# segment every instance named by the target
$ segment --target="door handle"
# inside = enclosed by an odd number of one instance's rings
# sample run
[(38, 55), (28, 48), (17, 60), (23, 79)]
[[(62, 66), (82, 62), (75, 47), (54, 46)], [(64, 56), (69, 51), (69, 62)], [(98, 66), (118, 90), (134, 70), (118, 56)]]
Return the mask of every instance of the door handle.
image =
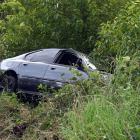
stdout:
[(24, 62), (23, 66), (27, 66), (29, 64), (25, 63)]
[(57, 68), (51, 67), (51, 70), (55, 70)]

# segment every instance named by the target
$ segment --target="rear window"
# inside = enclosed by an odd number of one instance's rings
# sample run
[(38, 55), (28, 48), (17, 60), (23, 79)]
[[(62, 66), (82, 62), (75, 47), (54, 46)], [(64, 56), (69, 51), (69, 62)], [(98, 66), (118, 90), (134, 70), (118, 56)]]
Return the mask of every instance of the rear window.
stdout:
[(49, 49), (45, 49), (47, 50), (43, 50), (36, 52), (34, 52), (30, 54), (26, 55), (26, 60), (28, 60), (32, 62), (39, 62), (48, 63), (52, 63), (53, 62), (56, 55), (59, 51), (60, 50)]

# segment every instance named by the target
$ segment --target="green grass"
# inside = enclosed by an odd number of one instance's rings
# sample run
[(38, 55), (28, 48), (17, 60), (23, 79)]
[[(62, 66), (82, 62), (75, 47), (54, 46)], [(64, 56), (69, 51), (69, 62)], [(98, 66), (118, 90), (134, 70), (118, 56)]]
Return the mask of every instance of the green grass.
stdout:
[(11, 95), (5, 93), (0, 96), (0, 139), (11, 139), (9, 140), (19, 139), (19, 137), (11, 133), (13, 131), (13, 127), (25, 124), (27, 125), (27, 129), (23, 133), (22, 140), (33, 140), (44, 139), (53, 140), (57, 138), (64, 140), (139, 140), (140, 138), (140, 84), (138, 80), (137, 81), (138, 76), (136, 76), (139, 72), (138, 65), (135, 65), (133, 58), (126, 61), (124, 57), (117, 60), (117, 66), (114, 74), (109, 82), (105, 83), (99, 78), (101, 77), (99, 73), (92, 73), (91, 76), (93, 80), (89, 80), (83, 81), (73, 85), (69, 85), (65, 87), (55, 94), (55, 98), (48, 98), (40, 102), (38, 106), (34, 108), (28, 104), (24, 104), (16, 98), (15, 94)]
[(126, 99), (122, 99), (121, 103), (117, 104), (113, 104), (115, 103), (107, 97), (102, 95), (98, 96), (94, 96), (94, 99), (89, 99), (89, 101), (81, 104), (83, 105), (75, 109), (70, 112), (65, 114), (65, 118), (62, 129), (62, 133), (64, 136), (66, 140), (98, 140), (102, 139), (111, 140), (123, 140), (134, 139), (135, 137), (140, 138), (140, 135), (135, 133), (135, 128), (138, 127), (139, 121), (138, 116), (140, 109), (139, 110), (140, 100), (140, 95), (138, 95), (133, 93)]
[[(67, 113), (65, 113), (61, 129), (61, 133), (66, 140), (104, 140), (102, 139), (109, 140), (139, 140), (140, 138), (140, 94), (140, 81), (137, 80), (140, 69), (139, 71), (138, 65), (135, 65), (137, 61), (135, 58), (129, 59), (126, 60), (126, 57), (122, 58), (119, 58), (117, 62), (117, 66), (114, 74), (111, 81), (104, 85), (100, 83), (99, 79), (95, 82), (88, 86), (87, 95), (82, 95), (82, 91), (77, 99), (79, 104), (77, 106)], [(87, 87), (88, 82), (82, 86)]]

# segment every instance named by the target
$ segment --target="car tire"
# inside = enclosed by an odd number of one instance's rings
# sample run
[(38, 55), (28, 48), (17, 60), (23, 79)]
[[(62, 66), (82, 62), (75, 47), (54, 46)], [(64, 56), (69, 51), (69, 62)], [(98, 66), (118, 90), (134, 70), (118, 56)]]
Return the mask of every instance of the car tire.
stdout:
[(16, 78), (12, 75), (6, 75), (6, 73), (3, 77), (2, 81), (3, 91), (11, 93), (14, 92), (16, 92), (17, 88), (17, 78)]

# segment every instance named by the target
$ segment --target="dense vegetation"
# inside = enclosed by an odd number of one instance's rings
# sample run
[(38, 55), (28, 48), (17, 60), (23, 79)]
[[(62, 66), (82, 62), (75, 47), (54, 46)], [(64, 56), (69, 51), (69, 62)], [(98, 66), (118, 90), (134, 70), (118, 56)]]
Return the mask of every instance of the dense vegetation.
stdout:
[(108, 21), (112, 21), (126, 2), (126, 0), (106, 0), (102, 1), (98, 0), (49, 0), (31, 0), (27, 1), (21, 0), (7, 0), (1, 4), (0, 8), (3, 13), (3, 20), (0, 21), (0, 32), (2, 33), (0, 39), (0, 45), (2, 50), (3, 48), (7, 56), (17, 54), (40, 48), (56, 47), (60, 47), (65, 48), (65, 47), (72, 48), (88, 53), (92, 51), (98, 38), (98, 32), (101, 23), (105, 23)]
[[(70, 47), (89, 54), (93, 57), (100, 69), (104, 69), (113, 72), (113, 76), (107, 83), (102, 81), (99, 73), (95, 72), (90, 75), (94, 81), (89, 80), (80, 82), (75, 85), (69, 85), (60, 90), (59, 92), (55, 93), (53, 98), (47, 98), (40, 102), (38, 106), (34, 108), (30, 105), (19, 102), (14, 94), (12, 96), (5, 93), (0, 96), (0, 138), (5, 139), (16, 139), (24, 133), (22, 139), (47, 139), (84, 140), (129, 140), (140, 140), (140, 64), (140, 53), (139, 49), (140, 45), (140, 0), (133, 0), (129, 1), (123, 0), (28, 0), (6, 0), (0, 4), (1, 21), (0, 22), (0, 59), (16, 55), (25, 52), (36, 49), (54, 47), (68, 48)], [(11, 132), (15, 132), (15, 136)]]

